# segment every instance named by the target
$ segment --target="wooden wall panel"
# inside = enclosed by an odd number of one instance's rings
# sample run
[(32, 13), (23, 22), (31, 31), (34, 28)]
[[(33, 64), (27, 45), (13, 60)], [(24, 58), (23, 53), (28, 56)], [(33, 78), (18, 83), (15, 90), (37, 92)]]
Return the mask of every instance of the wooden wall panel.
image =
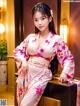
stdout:
[(76, 68), (75, 71), (75, 77), (76, 77), (80, 78), (80, 3), (76, 3), (75, 2), (71, 3), (70, 7), (71, 5), (70, 12), (70, 31), (69, 44), (71, 45), (69, 45), (72, 52), (74, 56)]

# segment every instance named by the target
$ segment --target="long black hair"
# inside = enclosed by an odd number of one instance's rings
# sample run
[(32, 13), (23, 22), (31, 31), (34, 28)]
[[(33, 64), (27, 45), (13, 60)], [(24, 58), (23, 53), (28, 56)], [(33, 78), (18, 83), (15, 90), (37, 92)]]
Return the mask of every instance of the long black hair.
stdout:
[[(42, 13), (43, 15), (47, 15), (48, 17), (52, 17), (52, 19), (50, 23), (49, 24), (49, 31), (53, 33), (53, 35), (56, 34), (56, 33), (54, 25), (53, 17), (52, 16), (50, 7), (46, 4), (42, 2), (38, 3), (33, 7), (32, 12), (32, 18), (37, 11), (38, 11)], [(55, 58), (50, 62), (50, 68), (53, 74), (57, 73), (58, 67), (58, 63), (57, 56), (53, 57)], [(38, 33), (39, 31), (39, 29), (35, 27), (35, 33)]]

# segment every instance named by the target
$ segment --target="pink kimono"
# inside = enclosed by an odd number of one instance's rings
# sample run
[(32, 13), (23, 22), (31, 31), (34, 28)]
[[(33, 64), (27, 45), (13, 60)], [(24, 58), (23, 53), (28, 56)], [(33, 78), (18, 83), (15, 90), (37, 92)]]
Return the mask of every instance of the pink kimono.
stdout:
[[(74, 74), (74, 62), (73, 57), (67, 46), (65, 44), (63, 40), (58, 35), (54, 34), (54, 35), (50, 32), (49, 34), (43, 42), (42, 44), (39, 44), (39, 40), (38, 40), (40, 35), (38, 34), (32, 34), (28, 35), (28, 36), (19, 46), (18, 45), (14, 51), (14, 55), (16, 62), (18, 70), (17, 87), (17, 94), (18, 106), (37, 106), (42, 94), (43, 94), (44, 91), (47, 84), (52, 77), (52, 73), (50, 69), (49, 70), (49, 65), (50, 61), (54, 58), (55, 55), (57, 55), (57, 57), (61, 65), (63, 70), (62, 71), (61, 76), (66, 78), (67, 80), (71, 80), (73, 78)], [(21, 70), (21, 66), (23, 62), (26, 64), (26, 68), (23, 69), (25, 70)]]

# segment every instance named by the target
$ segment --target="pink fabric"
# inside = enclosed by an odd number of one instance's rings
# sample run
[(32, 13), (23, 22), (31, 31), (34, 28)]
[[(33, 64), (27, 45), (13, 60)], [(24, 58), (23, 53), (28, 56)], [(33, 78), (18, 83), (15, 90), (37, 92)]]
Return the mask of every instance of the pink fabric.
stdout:
[[(50, 62), (54, 57), (56, 54), (61, 65), (63, 70), (62, 69), (61, 77), (65, 77), (67, 80), (71, 80), (73, 78), (74, 74), (74, 66), (75, 68), (73, 57), (71, 53), (66, 45), (62, 39), (58, 35), (54, 35), (50, 32), (47, 38), (44, 40), (42, 44), (39, 44), (39, 34), (30, 34), (20, 45), (15, 48), (14, 53), (14, 57), (16, 61), (16, 64), (18, 69), (18, 73), (19, 75), (17, 79), (17, 95), (18, 105), (21, 106), (37, 106), (38, 103), (42, 94), (43, 93), (46, 86), (49, 81), (50, 79), (51, 81), (52, 74), (50, 70), (48, 68)], [(22, 65), (23, 63), (26, 64), (26, 68), (22, 69)]]
[[(48, 68), (38, 63), (38, 65), (33, 62), (29, 60), (28, 65), (28, 88), (26, 94), (21, 102), (21, 106), (33, 106), (31, 105), (36, 106), (37, 106), (37, 105), (44, 90), (49, 80), (51, 79), (52, 75), (50, 70), (48, 69), (46, 69)], [(40, 61), (39, 58), (37, 61), (41, 62)]]
[(38, 86), (36, 89), (36, 94), (40, 95), (41, 94), (43, 90), (42, 87)]

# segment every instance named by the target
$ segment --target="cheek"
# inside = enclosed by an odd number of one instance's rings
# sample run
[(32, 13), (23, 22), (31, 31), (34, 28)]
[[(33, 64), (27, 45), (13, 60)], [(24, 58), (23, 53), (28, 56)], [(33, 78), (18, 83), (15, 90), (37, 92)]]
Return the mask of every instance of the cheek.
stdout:
[(47, 19), (46, 22), (45, 20), (43, 24), (46, 26), (50, 25), (49, 24), (49, 21)]
[(46, 23), (44, 24), (46, 28), (47, 27), (49, 26), (49, 23)]
[(38, 24), (37, 22), (36, 22), (34, 22), (34, 26), (36, 26), (37, 28)]
[(49, 23), (49, 19), (47, 22), (48, 26), (50, 22)]

